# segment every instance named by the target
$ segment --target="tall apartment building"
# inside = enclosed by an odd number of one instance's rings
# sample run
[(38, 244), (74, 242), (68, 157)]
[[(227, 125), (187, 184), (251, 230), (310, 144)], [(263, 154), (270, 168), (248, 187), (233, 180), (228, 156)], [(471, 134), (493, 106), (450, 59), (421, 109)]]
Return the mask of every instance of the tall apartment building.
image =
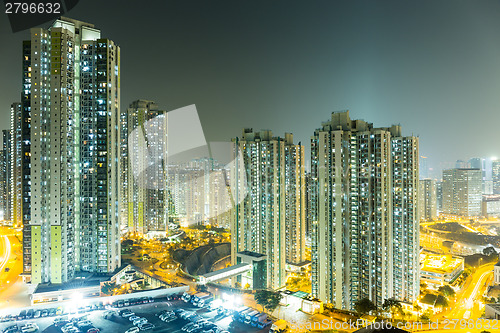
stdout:
[(465, 168), (443, 170), (443, 213), (464, 216), (481, 216), (482, 189), (482, 171), (479, 169)]
[(443, 182), (441, 181), (437, 181), (436, 184), (436, 191), (437, 209), (438, 213), (441, 213), (443, 210)]
[(66, 18), (60, 18), (49, 29), (31, 28), (31, 39), (23, 42), (23, 84), (20, 128), (22, 144), (21, 149), (23, 244), (24, 272), (30, 274), (32, 283), (61, 283), (72, 279), (78, 270), (102, 273), (113, 271), (120, 266), (119, 203), (119, 159), (120, 59), (120, 49), (110, 40), (101, 38), (100, 32), (90, 24)]
[(228, 168), (213, 158), (197, 158), (188, 162), (178, 162), (170, 164), (168, 174), (170, 209), (170, 214), (176, 218), (183, 225), (190, 225), (195, 224), (208, 223), (214, 226), (228, 228), (230, 211), (232, 206), (232, 201), (229, 197), (230, 189), (228, 188), (229, 182)]
[(312, 189), (311, 184), (312, 186), (311, 173), (306, 171), (305, 176), (305, 212), (306, 220), (305, 224), (306, 232), (306, 236), (310, 238), (311, 237), (312, 225), (312, 214), (311, 193)]
[(402, 137), (400, 125), (387, 128), (374, 128), (372, 124), (361, 120), (351, 120), (348, 111), (332, 113), (331, 120), (324, 122), (311, 138), (312, 223), (312, 292), (314, 296), (339, 308), (353, 309), (355, 301), (367, 298), (379, 307), (388, 297), (411, 302), (417, 298), (419, 289), (418, 268), (418, 189), (419, 169), (418, 138), (412, 136)]
[(9, 194), (7, 189), (6, 172), (7, 174), (6, 167), (6, 158), (3, 150), (0, 150), (0, 220), (7, 220), (9, 219), (5, 216), (7, 215), (6, 208), (9, 198)]
[(496, 194), (500, 194), (500, 160), (494, 160), (492, 163), (492, 173), (493, 189), (493, 193)]
[(0, 201), (1, 204), (0, 209), (4, 220), (11, 221), (12, 217), (12, 148), (12, 139), (10, 130), (2, 130), (2, 154), (0, 158), (0, 192), (1, 196)]
[[(305, 225), (304, 150), (303, 146), (294, 144), (292, 134), (287, 133), (284, 138), (273, 136), (271, 131), (255, 132), (251, 129), (244, 129), (242, 137), (233, 139), (233, 145), (234, 161), (238, 153), (242, 153), (242, 163), (234, 163), (230, 172), (234, 191), (232, 195), (238, 203), (233, 211), (231, 225), (231, 259), (233, 265), (237, 263), (237, 254), (246, 250), (266, 256), (265, 270), (258, 273), (265, 277), (264, 284), (267, 288), (276, 289), (285, 286), (285, 265), (286, 261), (297, 263), (305, 260)], [(245, 180), (247, 188), (245, 198), (240, 202), (241, 191)]]
[(436, 181), (432, 179), (421, 179), (420, 182), (419, 198), (420, 220), (429, 220), (437, 218), (437, 194)]
[(128, 210), (127, 231), (143, 234), (150, 232), (161, 232), (166, 235), (168, 227), (167, 168), (167, 116), (166, 111), (160, 110), (154, 102), (145, 100), (138, 100), (131, 103), (127, 110), (129, 153), (127, 157), (127, 185)]
[(22, 163), (21, 165), (22, 157), (22, 125), (21, 127), (22, 112), (21, 103), (13, 103), (11, 106), (11, 181), (11, 212), (12, 226), (19, 227), (23, 224), (22, 213)]
[(493, 183), (491, 177), (491, 161), (483, 158), (471, 158), (468, 162), (468, 168), (477, 169), (481, 170), (482, 192), (482, 194), (493, 194)]

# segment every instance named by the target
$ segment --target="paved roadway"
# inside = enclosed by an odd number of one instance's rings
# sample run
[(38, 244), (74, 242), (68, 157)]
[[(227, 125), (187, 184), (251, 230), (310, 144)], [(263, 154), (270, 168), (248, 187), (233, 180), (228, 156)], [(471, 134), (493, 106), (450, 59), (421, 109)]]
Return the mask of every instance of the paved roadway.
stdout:
[(23, 297), (25, 289), (27, 288), (22, 282), (22, 278), (19, 276), (22, 272), (22, 249), (19, 240), (21, 236), (20, 232), (10, 227), (0, 226), (0, 309), (12, 306), (26, 306), (27, 300), (29, 303), (29, 298)]

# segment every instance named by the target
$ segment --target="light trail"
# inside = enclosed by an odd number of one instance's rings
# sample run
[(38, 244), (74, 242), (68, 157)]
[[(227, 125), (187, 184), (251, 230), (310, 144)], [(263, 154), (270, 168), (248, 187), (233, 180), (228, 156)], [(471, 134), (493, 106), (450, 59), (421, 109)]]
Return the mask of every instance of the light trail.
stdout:
[(0, 272), (3, 272), (5, 267), (5, 266), (9, 260), (11, 253), (11, 245), (9, 240), (7, 236), (4, 235), (2, 238), (4, 239), (5, 249), (5, 254), (0, 265)]

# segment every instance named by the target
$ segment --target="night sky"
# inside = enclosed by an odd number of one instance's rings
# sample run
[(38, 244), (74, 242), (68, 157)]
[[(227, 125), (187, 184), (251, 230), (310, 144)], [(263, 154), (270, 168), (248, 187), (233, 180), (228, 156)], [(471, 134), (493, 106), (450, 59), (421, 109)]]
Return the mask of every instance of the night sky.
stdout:
[[(349, 108), (352, 119), (363, 119), (377, 126), (402, 125), (404, 135), (419, 135), (421, 154), (428, 157), (430, 166), (437, 168), (451, 165), (455, 160), (500, 155), (500, 1), (402, 1), (317, 1), (240, 0), (224, 1), (136, 1), (83, 0), (66, 16), (92, 23), (102, 31), (102, 36), (114, 40), (121, 48), (121, 106), (125, 109), (135, 99), (154, 99), (163, 109), (170, 110), (195, 103), (208, 141), (226, 141), (241, 134), (242, 128), (271, 129), (277, 136), (291, 131), (297, 140), (308, 146), (313, 131), (335, 111)], [(21, 41), (28, 38), (28, 31), (12, 34), (6, 14), (0, 14), (0, 129), (8, 129), (10, 121), (10, 104), (19, 100), (21, 85)]]

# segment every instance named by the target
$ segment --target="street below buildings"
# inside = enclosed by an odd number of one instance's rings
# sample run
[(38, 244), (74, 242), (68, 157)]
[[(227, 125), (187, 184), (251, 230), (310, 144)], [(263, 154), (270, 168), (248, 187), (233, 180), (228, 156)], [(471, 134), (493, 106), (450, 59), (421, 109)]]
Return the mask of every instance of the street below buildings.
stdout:
[(27, 288), (22, 281), (20, 275), (23, 271), (22, 266), (22, 247), (20, 243), (21, 236), (21, 232), (9, 227), (1, 226), (0, 229), (0, 309), (17, 306), (27, 306), (26, 302), (30, 300), (24, 292)]

